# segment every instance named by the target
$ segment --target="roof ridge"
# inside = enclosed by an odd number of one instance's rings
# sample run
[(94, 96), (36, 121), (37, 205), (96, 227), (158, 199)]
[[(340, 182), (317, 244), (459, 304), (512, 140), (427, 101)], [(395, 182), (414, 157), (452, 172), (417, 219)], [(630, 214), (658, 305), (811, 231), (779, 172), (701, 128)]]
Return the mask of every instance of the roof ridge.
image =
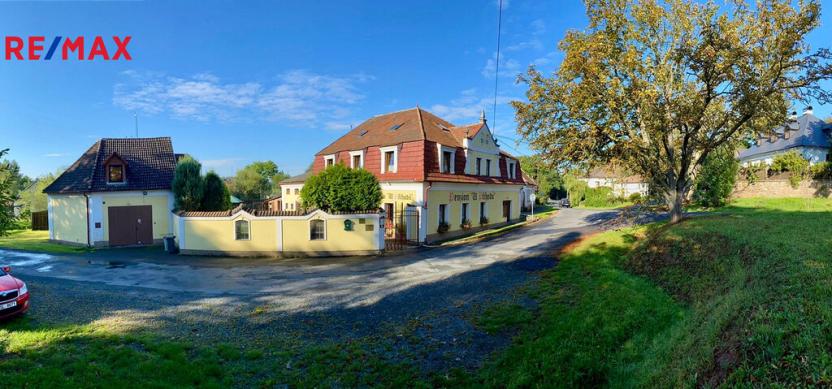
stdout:
[(416, 109), (419, 123), (422, 135), (422, 140), (427, 139), (426, 133), (422, 117), (421, 109), (417, 104)]
[(100, 138), (100, 140), (152, 140), (167, 139), (171, 139), (171, 137), (169, 136), (160, 136), (158, 137), (122, 137), (112, 138), (108, 137)]
[(402, 109), (400, 110), (383, 113), (372, 116), (372, 118), (373, 118), (390, 115), (393, 114), (405, 112), (413, 110), (418, 109), (418, 105), (417, 107)]

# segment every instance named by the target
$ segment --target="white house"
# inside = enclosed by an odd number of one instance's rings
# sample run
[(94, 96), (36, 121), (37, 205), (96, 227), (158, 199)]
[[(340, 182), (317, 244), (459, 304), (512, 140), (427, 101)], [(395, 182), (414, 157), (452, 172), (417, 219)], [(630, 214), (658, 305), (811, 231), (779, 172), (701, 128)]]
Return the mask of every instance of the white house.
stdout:
[(800, 154), (812, 164), (824, 161), (830, 161), (830, 133), (832, 125), (827, 123), (813, 115), (812, 107), (808, 107), (801, 116), (797, 117), (795, 112), (786, 125), (776, 128), (769, 136), (761, 135), (752, 146), (739, 152), (738, 157), (743, 167), (752, 164), (761, 164), (770, 165), (776, 155), (794, 150)]

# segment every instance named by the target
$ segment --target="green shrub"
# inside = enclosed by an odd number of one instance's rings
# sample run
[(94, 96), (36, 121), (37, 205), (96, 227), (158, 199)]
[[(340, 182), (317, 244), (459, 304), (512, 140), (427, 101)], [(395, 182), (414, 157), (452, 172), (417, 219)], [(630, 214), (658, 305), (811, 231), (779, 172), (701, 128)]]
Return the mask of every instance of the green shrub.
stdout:
[(770, 167), (770, 170), (776, 172), (789, 172), (790, 174), (789, 180), (792, 187), (797, 188), (802, 180), (809, 174), (809, 162), (801, 155), (794, 150), (775, 156)]
[(327, 211), (344, 212), (350, 212), (377, 209), (381, 203), (382, 195), (380, 186), (375, 176), (365, 169), (351, 169), (341, 164), (336, 164), (308, 178), (301, 191), (301, 197), (303, 201), (304, 207), (316, 207)]
[(437, 232), (441, 234), (446, 232), (448, 231), (450, 227), (448, 223), (444, 222), (440, 222), (438, 225)]
[(223, 211), (231, 208), (230, 193), (226, 185), (220, 177), (214, 172), (212, 171), (207, 173), (204, 179), (204, 189), (202, 203), (202, 210), (207, 211)]
[(172, 184), (172, 187), (175, 199), (175, 206), (177, 210), (186, 211), (195, 211), (201, 208), (204, 191), (204, 181), (201, 175), (201, 164), (193, 158), (186, 156), (179, 161), (176, 167)]
[(812, 178), (817, 179), (832, 179), (832, 163), (826, 161), (815, 164), (810, 167), (810, 174)]
[(605, 207), (613, 205), (617, 202), (615, 197), (612, 192), (613, 192), (611, 187), (603, 187), (591, 188), (587, 188), (585, 192), (584, 198), (581, 204), (590, 207)]
[(710, 207), (714, 207), (721, 206), (726, 204), (733, 190), (739, 168), (739, 164), (734, 155), (733, 149), (724, 147), (716, 150), (707, 156), (697, 177), (694, 185), (693, 200), (703, 206)]
[(633, 193), (626, 199), (630, 202), (634, 204), (639, 204), (643, 201), (641, 193), (635, 192), (637, 193)]

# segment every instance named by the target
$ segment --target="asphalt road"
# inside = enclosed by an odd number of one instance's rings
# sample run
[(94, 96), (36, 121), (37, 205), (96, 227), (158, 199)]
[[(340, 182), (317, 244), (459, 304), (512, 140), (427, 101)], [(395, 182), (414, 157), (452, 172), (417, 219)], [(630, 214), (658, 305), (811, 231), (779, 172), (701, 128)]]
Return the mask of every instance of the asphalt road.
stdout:
[(576, 209), (564, 209), (555, 217), (487, 241), (462, 246), (428, 249), (402, 255), (356, 258), (321, 258), (296, 260), (251, 259), (173, 256), (154, 250), (101, 250), (93, 254), (70, 256), (26, 253), (0, 250), (0, 262), (10, 264), (20, 277), (32, 276), (98, 283), (115, 286), (141, 287), (176, 292), (195, 292), (210, 295), (248, 295), (260, 301), (275, 304), (288, 311), (326, 309), (338, 306), (348, 307), (375, 303), (389, 295), (421, 285), (425, 285), (496, 265), (517, 261), (550, 260), (554, 251), (615, 216), (618, 212)]

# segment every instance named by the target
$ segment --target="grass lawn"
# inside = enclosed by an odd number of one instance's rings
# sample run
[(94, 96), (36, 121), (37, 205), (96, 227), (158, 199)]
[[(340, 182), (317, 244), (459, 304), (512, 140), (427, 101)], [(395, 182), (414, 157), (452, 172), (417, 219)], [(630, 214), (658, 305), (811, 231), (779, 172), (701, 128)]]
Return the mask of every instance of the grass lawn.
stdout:
[(289, 384), (293, 387), (364, 387), (371, 386), (400, 387), (429, 386), (412, 367), (404, 363), (390, 363), (367, 351), (370, 345), (363, 343), (340, 343), (302, 344), (287, 337), (260, 339), (245, 345), (222, 343), (197, 343), (163, 337), (150, 333), (132, 333), (113, 325), (98, 323), (84, 325), (48, 326), (36, 325), (25, 318), (0, 326), (0, 379), (3, 387), (62, 387), (71, 388), (94, 387), (143, 387), (164, 388), (197, 387), (219, 388), (232, 387), (274, 387)]
[(7, 236), (0, 236), (0, 249), (9, 249), (58, 254), (70, 254), (87, 252), (91, 249), (84, 247), (76, 247), (49, 242), (49, 236), (48, 231), (14, 230), (9, 232)]
[(531, 287), (530, 294), (541, 303), (536, 312), (518, 312), (519, 307), (505, 304), (486, 312), (485, 328), (492, 332), (504, 326), (520, 328), (512, 345), (476, 374), (458, 376), (450, 384), (521, 387), (613, 386), (617, 387), (768, 386), (827, 386), (832, 384), (832, 225), (832, 201), (817, 199), (747, 199), (721, 209), (718, 215), (690, 219), (677, 226), (657, 225), (604, 233), (586, 240), (561, 258), (561, 263)]

